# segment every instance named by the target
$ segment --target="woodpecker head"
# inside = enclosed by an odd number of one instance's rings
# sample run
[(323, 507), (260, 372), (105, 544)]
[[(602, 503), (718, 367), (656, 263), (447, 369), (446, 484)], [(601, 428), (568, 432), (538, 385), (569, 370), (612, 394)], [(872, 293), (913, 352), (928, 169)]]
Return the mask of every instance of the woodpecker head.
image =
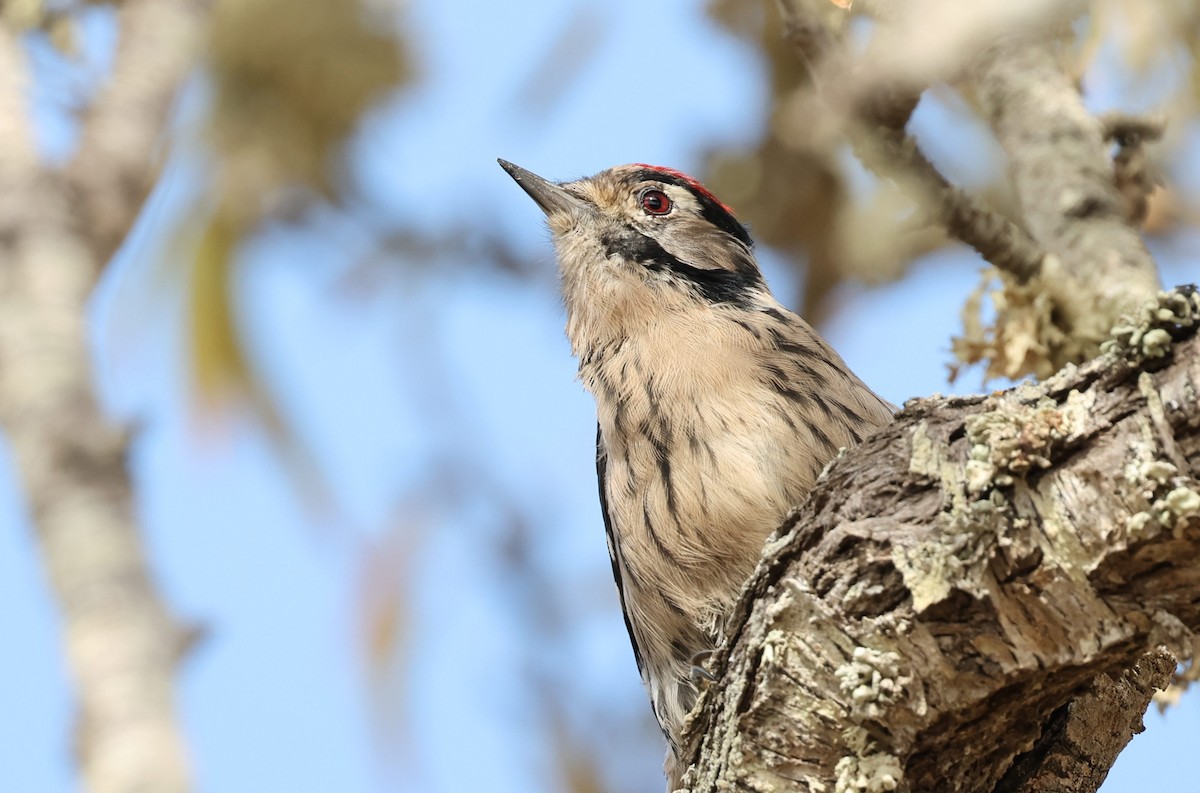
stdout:
[(499, 163), (545, 212), (558, 255), (568, 318), (568, 335), (578, 356), (591, 346), (624, 338), (672, 313), (714, 310), (722, 306), (744, 306), (767, 291), (751, 251), (752, 243), (747, 231), (730, 210), (697, 181), (675, 170), (639, 164), (618, 166), (584, 179), (556, 184), (502, 159)]

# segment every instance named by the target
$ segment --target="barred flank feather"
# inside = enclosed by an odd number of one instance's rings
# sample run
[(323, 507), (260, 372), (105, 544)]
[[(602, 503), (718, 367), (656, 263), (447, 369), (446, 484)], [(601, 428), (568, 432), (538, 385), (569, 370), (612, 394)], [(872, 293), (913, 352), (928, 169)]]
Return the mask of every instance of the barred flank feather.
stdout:
[(598, 451), (601, 499), (616, 579), (634, 648), (659, 721), (673, 748), (696, 695), (690, 672), (697, 655), (715, 647), (725, 616), (760, 555), (762, 543), (788, 510), (803, 500), (822, 468), (843, 447), (854, 445), (870, 429), (890, 420), (890, 408), (859, 381), (801, 319), (782, 310), (764, 290), (754, 299), (759, 310), (698, 305), (661, 318), (646, 335), (632, 335), (609, 353), (593, 355), (580, 369), (581, 378), (596, 397), (599, 421)]

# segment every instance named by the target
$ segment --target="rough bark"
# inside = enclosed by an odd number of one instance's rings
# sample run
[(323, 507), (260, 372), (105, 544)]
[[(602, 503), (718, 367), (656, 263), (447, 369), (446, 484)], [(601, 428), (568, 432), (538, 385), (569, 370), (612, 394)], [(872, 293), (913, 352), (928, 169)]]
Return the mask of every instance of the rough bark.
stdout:
[[(1135, 730), (1154, 691), (1168, 682), (1175, 664), (1160, 644), (1187, 656), (1196, 645), (1198, 566), (1189, 565), (1200, 537), (1198, 367), (1195, 294), (1179, 292), (1130, 324), (1121, 315), (1156, 298), (1158, 279), (1106, 148), (1104, 123), (1090, 115), (1058, 59), (1056, 30), (1085, 8), (1083, 3), (880, 5), (876, 51), (836, 48), (816, 0), (780, 0), (784, 31), (806, 62), (821, 61), (843, 97), (824, 96), (855, 140), (854, 117), (883, 145), (855, 147), (866, 161), (935, 197), (936, 217), (1004, 273), (1005, 299), (991, 338), (976, 328), (967, 360), (990, 359), (992, 372), (1059, 374), (1038, 385), (988, 397), (916, 400), (889, 429), (837, 461), (805, 507), (779, 531), (733, 619), (732, 636), (715, 663), (719, 680), (704, 695), (693, 726), (691, 790), (819, 790), (1094, 791)], [(1020, 227), (990, 215), (939, 175), (904, 132), (911, 97), (935, 79), (960, 79), (979, 102), (1004, 151), (1021, 208)], [(1096, 354), (1111, 333), (1119, 338), (1110, 355), (1079, 369), (1070, 364)], [(926, 57), (936, 47), (956, 55)]]
[(1156, 651), (1142, 658), (1137, 665), (1117, 679), (1101, 673), (1085, 692), (1054, 712), (1032, 748), (1016, 758), (995, 789), (997, 793), (1089, 793), (1098, 789), (1118, 755), (1132, 737), (1143, 730), (1142, 717), (1156, 690), (1161, 688), (1175, 668), (1175, 658), (1166, 652)]
[(190, 788), (184, 743), (175, 713), (173, 681), (183, 641), (159, 598), (140, 546), (126, 461), (127, 438), (104, 414), (92, 390), (86, 304), (101, 270), (131, 225), (158, 172), (154, 143), (161, 134), (173, 94), (192, 63), (199, 8), (184, 0), (127, 0), (119, 9), (121, 39), (111, 80), (86, 118), (79, 154), (64, 172), (48, 168), (38, 158), (26, 105), (29, 76), (19, 33), (0, 25), (0, 420), (34, 526), (50, 584), (62, 616), (66, 651), (79, 708), (75, 745), (85, 787), (95, 793), (180, 792)]
[(985, 396), (912, 400), (893, 424), (834, 462), (809, 499), (775, 535), (733, 618), (729, 642), (714, 662), (718, 680), (705, 693), (692, 726), (694, 761), (688, 790), (861, 791), (1094, 791), (1138, 724), (1153, 689), (1165, 685), (1175, 664), (1157, 648), (1187, 648), (1200, 619), (1200, 298), (1185, 290), (1163, 298), (1145, 323), (1124, 333), (1108, 354), (1079, 368), (1070, 367), (1046, 382)]

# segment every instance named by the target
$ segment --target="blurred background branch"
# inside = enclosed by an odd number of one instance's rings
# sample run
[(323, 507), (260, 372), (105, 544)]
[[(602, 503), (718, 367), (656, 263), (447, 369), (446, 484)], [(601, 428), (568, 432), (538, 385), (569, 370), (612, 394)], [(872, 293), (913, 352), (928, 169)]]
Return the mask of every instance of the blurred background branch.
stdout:
[[(127, 437), (104, 416), (93, 391), (85, 306), (102, 268), (128, 230), (153, 181), (158, 161), (154, 146), (174, 96), (191, 63), (197, 19), (186, 3), (130, 1), (119, 12), (124, 49), (107, 90), (101, 92), (83, 125), (84, 146), (66, 171), (45, 163), (35, 147), (29, 108), (27, 55), (10, 18), (0, 33), (4, 63), (3, 94), (6, 162), (0, 176), (0, 419), (63, 621), (64, 642), (78, 702), (75, 743), (81, 775), (87, 789), (101, 793), (152, 789), (170, 793), (190, 789), (190, 770), (175, 706), (174, 671), (186, 641), (162, 602), (147, 566), (136, 523), (126, 459)], [(73, 211), (77, 204), (87, 208), (82, 218)]]
[[(1057, 55), (1062, 34), (1056, 30), (1036, 36), (1016, 37), (987, 47), (975, 62), (970, 85), (1008, 158), (1009, 171), (1022, 207), (1023, 220), (1033, 236), (1051, 255), (1034, 289), (1047, 296), (1036, 338), (1021, 346), (1043, 353), (1023, 359), (993, 360), (989, 364), (1011, 378), (1033, 372), (1044, 378), (1064, 365), (1094, 356), (1120, 317), (1152, 299), (1160, 286), (1156, 265), (1142, 241), (1140, 229), (1127, 222), (1112, 159), (1106, 149), (1102, 122), (1087, 110), (1077, 88)], [(1012, 327), (1027, 324), (1015, 300), (1008, 303), (1009, 311), (997, 319), (996, 338), (1002, 341)], [(996, 350), (1011, 348), (1011, 342), (1000, 341)]]
[[(857, 156), (881, 178), (889, 179), (909, 192), (913, 200), (922, 203), (950, 235), (969, 245), (995, 266), (1024, 282), (1038, 271), (1044, 254), (1022, 228), (951, 184), (926, 157), (905, 130), (925, 85), (917, 85), (912, 74), (885, 72), (866, 57), (858, 63), (846, 42), (834, 33), (822, 17), (830, 5), (822, 0), (779, 0), (784, 35), (797, 49), (797, 57), (814, 71), (812, 82), (816, 94), (805, 101), (812, 104), (806, 116), (828, 114), (834, 122), (825, 124), (824, 135), (839, 129), (848, 135)], [(891, 47), (874, 49), (907, 66), (919, 60), (917, 50), (927, 42), (920, 38), (915, 43), (895, 31), (881, 31), (875, 37), (889, 39)], [(942, 39), (956, 41), (970, 34), (951, 32)], [(969, 16), (972, 29), (982, 21)], [(866, 71), (872, 78), (860, 77)], [(942, 9), (926, 8), (933, 13)]]
[(167, 121), (182, 83), (195, 67), (208, 4), (202, 0), (159, 2), (152, 0), (124, 0), (116, 10), (120, 41), (108, 80), (81, 114), (79, 148), (65, 171), (76, 216), (99, 264), (106, 264), (130, 231), (143, 204), (156, 182), (169, 146)]

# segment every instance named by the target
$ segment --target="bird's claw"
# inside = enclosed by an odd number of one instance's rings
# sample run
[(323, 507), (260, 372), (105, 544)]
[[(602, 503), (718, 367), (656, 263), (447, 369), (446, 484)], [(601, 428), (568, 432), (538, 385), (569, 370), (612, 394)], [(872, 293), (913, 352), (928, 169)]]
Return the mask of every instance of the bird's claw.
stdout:
[(713, 654), (713, 650), (705, 650), (695, 654), (691, 659), (690, 676), (692, 683), (698, 685), (703, 682), (714, 682), (718, 679), (714, 674), (702, 665), (703, 663), (711, 658)]

